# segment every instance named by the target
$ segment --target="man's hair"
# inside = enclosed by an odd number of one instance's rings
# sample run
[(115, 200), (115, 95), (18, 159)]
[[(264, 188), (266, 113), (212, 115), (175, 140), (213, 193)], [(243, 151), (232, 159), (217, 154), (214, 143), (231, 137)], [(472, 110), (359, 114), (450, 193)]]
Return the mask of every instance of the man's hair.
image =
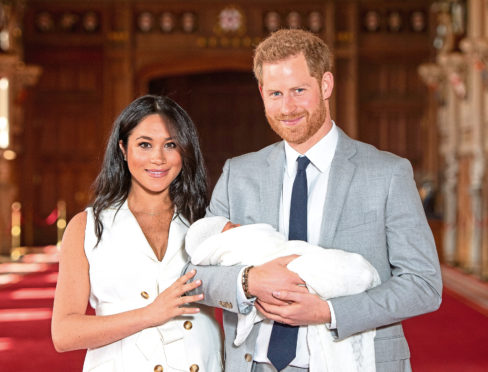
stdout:
[(328, 47), (322, 39), (311, 33), (303, 30), (291, 29), (283, 29), (273, 33), (259, 44), (255, 49), (253, 65), (254, 74), (260, 85), (262, 85), (262, 67), (263, 63), (275, 63), (303, 53), (307, 63), (311, 76), (315, 77), (320, 84), (324, 73), (330, 71), (332, 67), (332, 55)]

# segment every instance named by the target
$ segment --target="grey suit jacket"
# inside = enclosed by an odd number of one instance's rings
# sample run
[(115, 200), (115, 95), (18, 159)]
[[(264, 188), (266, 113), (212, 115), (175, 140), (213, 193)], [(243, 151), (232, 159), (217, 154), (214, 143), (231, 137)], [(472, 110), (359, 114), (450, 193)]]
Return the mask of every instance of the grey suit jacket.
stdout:
[[(339, 129), (339, 140), (331, 166), (321, 228), (320, 246), (345, 250), (363, 255), (378, 271), (382, 284), (361, 294), (332, 299), (337, 324), (336, 337), (342, 339), (358, 332), (376, 328), (375, 349), (377, 370), (390, 372), (410, 370), (408, 346), (400, 322), (404, 319), (435, 310), (440, 306), (442, 287), (439, 263), (431, 231), (428, 225), (415, 184), (410, 163), (406, 160), (351, 139)], [(214, 190), (208, 211), (208, 215), (222, 215), (239, 224), (266, 223), (278, 228), (280, 200), (285, 161), (284, 142), (279, 142), (257, 152), (230, 159), (226, 162), (221, 176)], [(198, 266), (197, 278), (202, 279), (206, 305), (224, 308), (226, 371), (239, 372), (250, 371), (255, 342), (259, 328), (258, 323), (244, 344), (239, 347), (233, 345), (238, 311), (246, 313), (248, 308), (239, 308), (236, 299), (237, 276), (241, 267), (226, 267)]]

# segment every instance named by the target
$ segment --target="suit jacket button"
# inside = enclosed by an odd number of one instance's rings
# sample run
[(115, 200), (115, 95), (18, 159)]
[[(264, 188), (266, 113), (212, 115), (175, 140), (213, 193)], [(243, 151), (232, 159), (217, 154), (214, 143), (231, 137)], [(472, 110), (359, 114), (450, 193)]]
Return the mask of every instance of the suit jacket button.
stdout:
[(148, 299), (149, 298), (149, 294), (145, 291), (143, 291), (142, 290), (141, 295), (144, 299)]
[(192, 329), (192, 322), (190, 321), (185, 321), (183, 326), (184, 326), (185, 329), (188, 330)]
[(154, 372), (163, 372), (163, 367), (160, 365), (156, 365), (154, 368)]
[(247, 362), (252, 362), (253, 359), (251, 354), (247, 353), (246, 353), (244, 357)]
[(191, 371), (189, 372), (198, 372), (199, 370), (199, 366), (197, 364), (193, 364), (194, 365), (191, 365), (189, 370)]

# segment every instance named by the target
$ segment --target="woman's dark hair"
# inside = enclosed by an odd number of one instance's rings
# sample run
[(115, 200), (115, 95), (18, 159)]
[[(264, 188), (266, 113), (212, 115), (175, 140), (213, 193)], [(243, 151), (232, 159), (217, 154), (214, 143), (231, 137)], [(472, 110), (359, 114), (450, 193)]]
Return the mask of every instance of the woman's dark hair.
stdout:
[(182, 158), (182, 168), (179, 174), (170, 185), (169, 190), (170, 197), (175, 206), (178, 213), (192, 223), (204, 216), (208, 200), (207, 195), (207, 178), (205, 166), (199, 143), (197, 131), (193, 122), (186, 112), (176, 103), (167, 97), (152, 95), (146, 95), (136, 99), (125, 108), (114, 122), (111, 134), (107, 145), (101, 170), (94, 183), (95, 197), (92, 207), (95, 219), (95, 232), (98, 244), (102, 236), (103, 230), (103, 225), (100, 218), (101, 212), (109, 207), (120, 207), (128, 196), (131, 185), (131, 175), (118, 142), (122, 141), (123, 146), (127, 149), (128, 138), (136, 126), (145, 118), (150, 115), (157, 114), (164, 120)]

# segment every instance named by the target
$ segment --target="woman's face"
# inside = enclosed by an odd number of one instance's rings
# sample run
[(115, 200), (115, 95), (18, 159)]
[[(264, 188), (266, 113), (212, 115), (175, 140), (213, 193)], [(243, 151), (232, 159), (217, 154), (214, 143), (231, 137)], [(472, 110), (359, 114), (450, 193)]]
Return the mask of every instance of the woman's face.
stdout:
[(118, 142), (120, 147), (125, 156), (132, 179), (132, 184), (131, 191), (135, 191), (139, 189), (152, 193), (168, 193), (171, 182), (178, 176), (182, 168), (182, 158), (178, 149), (176, 143), (169, 133), (168, 128), (161, 116), (157, 114), (153, 114), (144, 118), (133, 130), (128, 138), (127, 149), (124, 149), (122, 141)]

